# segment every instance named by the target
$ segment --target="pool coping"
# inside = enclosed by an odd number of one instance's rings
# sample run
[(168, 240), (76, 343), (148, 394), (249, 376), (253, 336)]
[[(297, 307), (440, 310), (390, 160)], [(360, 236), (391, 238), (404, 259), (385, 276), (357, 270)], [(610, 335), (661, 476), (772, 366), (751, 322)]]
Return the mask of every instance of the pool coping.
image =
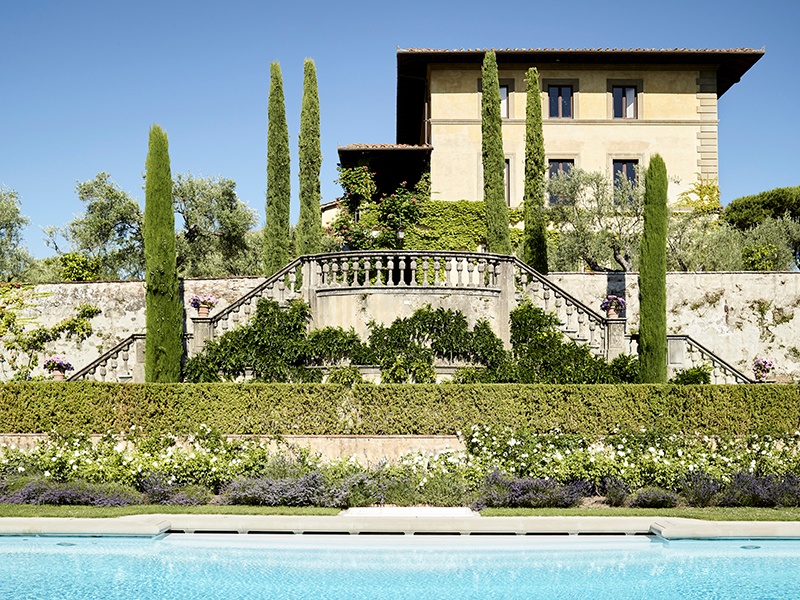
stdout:
[(349, 515), (344, 512), (334, 516), (152, 514), (105, 518), (58, 518), (0, 517), (0, 536), (96, 536), (155, 537), (170, 533), (285, 534), (312, 535), (401, 535), (574, 535), (578, 536), (607, 535), (647, 535), (669, 540), (708, 539), (800, 539), (800, 521), (707, 521), (696, 519), (669, 517), (654, 517), (570, 516), (484, 517), (477, 514), (466, 516), (426, 516), (422, 514), (394, 515)]

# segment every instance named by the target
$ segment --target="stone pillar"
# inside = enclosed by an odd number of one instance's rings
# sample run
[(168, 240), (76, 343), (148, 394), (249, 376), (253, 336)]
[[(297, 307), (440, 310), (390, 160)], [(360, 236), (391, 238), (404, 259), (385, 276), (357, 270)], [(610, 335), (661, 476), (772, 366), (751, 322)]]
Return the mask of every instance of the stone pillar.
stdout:
[(625, 337), (626, 319), (622, 318), (606, 318), (606, 360), (610, 361), (622, 354), (628, 353), (627, 342)]
[(510, 324), (509, 326), (510, 313), (515, 307), (515, 265), (512, 258), (508, 257), (501, 260), (498, 265), (498, 274), (497, 283), (500, 293), (496, 318), (497, 320), (497, 328), (496, 332), (498, 336), (502, 341), (506, 350), (511, 350), (510, 335)]
[(301, 265), (302, 280), (301, 297), (309, 306), (312, 320), (310, 324), (310, 329), (314, 329), (317, 319), (316, 292), (318, 283), (317, 278), (317, 268), (318, 264), (316, 260), (310, 257), (303, 257)]
[(192, 343), (189, 349), (189, 356), (192, 357), (201, 352), (207, 340), (213, 340), (213, 329), (210, 317), (191, 317), (193, 325), (193, 332)]

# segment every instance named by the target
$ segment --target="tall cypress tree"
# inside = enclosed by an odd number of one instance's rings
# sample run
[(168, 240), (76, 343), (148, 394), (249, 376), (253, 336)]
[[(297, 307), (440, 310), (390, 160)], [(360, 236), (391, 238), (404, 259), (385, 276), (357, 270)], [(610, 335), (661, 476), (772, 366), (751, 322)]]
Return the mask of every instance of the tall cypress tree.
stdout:
[(482, 67), (482, 153), (484, 197), (487, 227), (487, 244), (489, 252), (503, 254), (511, 254), (511, 247), (509, 231), (509, 218), (505, 195), (505, 161), (503, 149), (498, 71), (495, 53), (489, 50), (485, 55)]
[(644, 215), (643, 234), (641, 246), (639, 280), (640, 324), (639, 343), (640, 377), (642, 383), (665, 383), (667, 379), (666, 288), (666, 245), (668, 221), (668, 183), (666, 166), (659, 154), (652, 156), (645, 176)]
[(524, 233), (523, 260), (541, 273), (548, 274), (547, 252), (546, 222), (544, 209), (545, 187), (545, 153), (542, 126), (541, 96), (538, 80), (538, 72), (536, 68), (530, 68), (527, 73), (526, 132), (524, 200)]
[(300, 212), (296, 235), (297, 251), (299, 255), (314, 254), (321, 251), (322, 230), (320, 200), (321, 196), (319, 179), (322, 159), (320, 137), (320, 113), (315, 62), (307, 58), (304, 62), (304, 82), (300, 122), (299, 145)]
[(143, 226), (146, 278), (146, 315), (145, 380), (149, 382), (180, 382), (183, 347), (183, 308), (179, 293), (176, 260), (175, 231), (171, 176), (167, 134), (157, 125), (153, 125), (149, 135), (149, 147), (146, 163), (146, 200)]
[(289, 143), (281, 69), (279, 63), (273, 62), (270, 66), (270, 86), (268, 103), (267, 174), (266, 221), (264, 232), (265, 264), (265, 274), (269, 276), (283, 268), (289, 261), (289, 230), (290, 208), (290, 158)]

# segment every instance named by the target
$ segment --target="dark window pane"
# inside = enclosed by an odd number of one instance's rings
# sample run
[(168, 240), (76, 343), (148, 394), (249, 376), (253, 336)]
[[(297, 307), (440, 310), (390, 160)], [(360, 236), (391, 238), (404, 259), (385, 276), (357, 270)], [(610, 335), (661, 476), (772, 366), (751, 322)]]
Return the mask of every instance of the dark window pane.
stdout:
[(561, 89), (561, 117), (566, 118), (572, 118), (572, 89), (570, 86), (566, 86)]
[(624, 115), (623, 110), (623, 88), (619, 87), (612, 87), (613, 101), (613, 118), (623, 118)]
[(557, 118), (559, 115), (559, 88), (555, 86), (550, 86), (548, 91), (549, 95), (549, 116), (552, 118)]

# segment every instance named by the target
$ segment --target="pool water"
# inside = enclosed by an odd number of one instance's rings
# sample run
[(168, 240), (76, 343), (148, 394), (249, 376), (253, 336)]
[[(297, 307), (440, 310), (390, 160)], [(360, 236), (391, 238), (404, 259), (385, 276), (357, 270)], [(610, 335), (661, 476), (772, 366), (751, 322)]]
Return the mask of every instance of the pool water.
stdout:
[(303, 598), (346, 599), (570, 598), (613, 599), (705, 598), (736, 599), (800, 598), (800, 541), (691, 541), (669, 542), (647, 537), (433, 536), (194, 535), (174, 534), (158, 539), (33, 537), (0, 537), (0, 599), (130, 599)]

